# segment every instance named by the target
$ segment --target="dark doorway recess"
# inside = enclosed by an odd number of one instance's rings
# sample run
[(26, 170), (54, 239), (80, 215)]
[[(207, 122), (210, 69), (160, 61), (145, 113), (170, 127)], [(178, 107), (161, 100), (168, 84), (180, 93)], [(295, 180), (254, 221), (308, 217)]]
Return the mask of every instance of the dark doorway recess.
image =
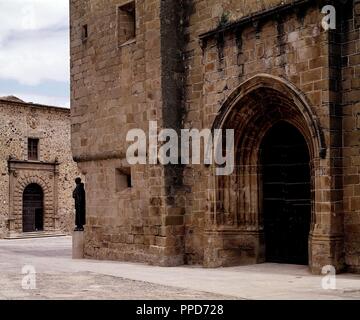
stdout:
[(309, 151), (305, 140), (301, 133), (293, 126), (286, 122), (279, 122), (270, 129), (263, 140), (261, 147), (261, 154), (263, 189), (263, 212), (265, 239), (266, 260), (270, 262), (294, 264), (308, 264), (308, 241), (311, 218), (311, 189), (310, 160)]
[(42, 189), (39, 185), (35, 184), (29, 184), (25, 189), (23, 195), (23, 232), (29, 232), (42, 231), (44, 223), (43, 224), (44, 219), (43, 214), (43, 204), (44, 198)]

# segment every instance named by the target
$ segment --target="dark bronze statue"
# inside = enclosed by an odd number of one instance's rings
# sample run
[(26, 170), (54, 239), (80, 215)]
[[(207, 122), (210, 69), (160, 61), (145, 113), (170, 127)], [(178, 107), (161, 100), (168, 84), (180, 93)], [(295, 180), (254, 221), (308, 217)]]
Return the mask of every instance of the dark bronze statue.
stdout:
[(75, 217), (75, 221), (76, 227), (74, 231), (84, 231), (84, 227), (83, 227), (86, 223), (86, 211), (85, 192), (84, 183), (81, 182), (81, 178), (77, 178), (75, 179), (76, 187), (73, 192), (73, 197), (75, 200), (75, 208), (76, 212)]

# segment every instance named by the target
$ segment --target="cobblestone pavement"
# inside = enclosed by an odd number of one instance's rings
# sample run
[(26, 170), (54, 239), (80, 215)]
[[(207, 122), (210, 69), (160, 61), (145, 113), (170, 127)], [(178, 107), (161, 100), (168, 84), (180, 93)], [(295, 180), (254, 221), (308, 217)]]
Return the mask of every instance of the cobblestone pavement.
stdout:
[[(0, 240), (0, 299), (313, 299), (360, 299), (360, 276), (351, 274), (338, 275), (336, 279), (336, 290), (322, 290), (322, 276), (312, 276), (304, 266), (296, 266), (272, 264), (213, 269), (186, 266), (171, 268), (165, 268), (132, 263), (86, 260), (71, 260), (71, 237), (32, 239), (20, 240)], [(22, 285), (23, 279), (22, 268), (27, 265), (32, 266), (36, 272), (36, 290), (23, 290)]]

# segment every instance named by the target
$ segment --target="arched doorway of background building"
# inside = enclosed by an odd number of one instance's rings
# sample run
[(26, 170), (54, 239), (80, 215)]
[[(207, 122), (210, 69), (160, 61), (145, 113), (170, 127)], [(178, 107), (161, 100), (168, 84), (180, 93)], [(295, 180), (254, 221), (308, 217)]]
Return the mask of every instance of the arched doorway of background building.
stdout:
[(311, 178), (309, 149), (303, 136), (294, 126), (282, 120), (269, 129), (261, 143), (260, 154), (262, 173), (263, 216), (265, 239), (265, 253), (266, 261), (271, 262), (295, 264), (308, 264), (308, 242), (311, 220)]
[(31, 232), (42, 231), (44, 228), (44, 196), (42, 188), (37, 184), (32, 184), (28, 185), (25, 189), (23, 193), (23, 232)]

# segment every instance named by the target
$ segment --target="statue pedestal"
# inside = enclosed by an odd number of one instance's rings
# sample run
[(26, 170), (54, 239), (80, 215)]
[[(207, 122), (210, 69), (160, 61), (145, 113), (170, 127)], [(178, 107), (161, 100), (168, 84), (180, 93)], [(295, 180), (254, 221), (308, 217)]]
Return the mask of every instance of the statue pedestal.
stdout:
[(84, 231), (75, 231), (73, 232), (72, 241), (72, 258), (75, 259), (83, 259), (84, 257)]

